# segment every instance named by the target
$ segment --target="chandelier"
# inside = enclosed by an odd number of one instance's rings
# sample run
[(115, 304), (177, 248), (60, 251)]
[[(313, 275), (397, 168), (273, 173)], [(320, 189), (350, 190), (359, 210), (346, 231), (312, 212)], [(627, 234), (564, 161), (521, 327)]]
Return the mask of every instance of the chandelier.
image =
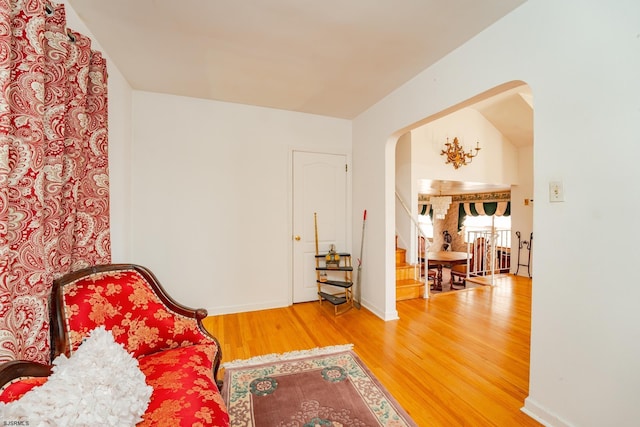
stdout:
[(432, 196), (429, 200), (432, 206), (434, 214), (433, 214), (435, 219), (444, 219), (452, 201), (452, 196)]
[(447, 157), (446, 164), (452, 163), (454, 168), (457, 169), (462, 166), (472, 162), (472, 159), (477, 156), (480, 149), (478, 141), (475, 150), (475, 154), (472, 149), (468, 152), (465, 152), (463, 147), (460, 144), (456, 136), (451, 144), (448, 138), (445, 144), (446, 148), (442, 150), (440, 154)]

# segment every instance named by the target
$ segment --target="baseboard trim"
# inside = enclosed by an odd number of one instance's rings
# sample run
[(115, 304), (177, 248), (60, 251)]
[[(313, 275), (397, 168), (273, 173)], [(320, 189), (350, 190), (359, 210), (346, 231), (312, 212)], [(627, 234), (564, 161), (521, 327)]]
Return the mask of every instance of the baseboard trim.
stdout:
[(384, 312), (378, 309), (363, 298), (361, 301), (361, 307), (365, 308), (376, 316), (385, 321), (395, 320), (399, 319), (398, 313), (395, 309), (390, 312)]
[(280, 301), (276, 300), (277, 301), (271, 301), (258, 304), (251, 304), (231, 306), (227, 306), (211, 308), (207, 308), (208, 314), (209, 316), (231, 314), (263, 310), (270, 309), (287, 307), (291, 306), (290, 301), (286, 301), (284, 300)]
[[(252, 304), (207, 308), (208, 315), (211, 316), (231, 314), (279, 308), (288, 307), (292, 305), (289, 301), (280, 300), (282, 301), (275, 300), (258, 304)], [(372, 312), (375, 315), (385, 321), (396, 320), (400, 318), (396, 309), (389, 312), (383, 312), (377, 309), (365, 300), (361, 300), (361, 306)]]
[(538, 422), (547, 427), (572, 427), (574, 426), (557, 415), (541, 406), (530, 397), (525, 398), (525, 404), (521, 411)]

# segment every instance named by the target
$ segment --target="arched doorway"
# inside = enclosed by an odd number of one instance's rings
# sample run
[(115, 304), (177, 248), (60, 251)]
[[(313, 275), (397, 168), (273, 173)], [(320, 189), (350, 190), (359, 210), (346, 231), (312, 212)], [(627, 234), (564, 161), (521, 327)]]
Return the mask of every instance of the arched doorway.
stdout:
[[(445, 192), (451, 190), (447, 187), (454, 183), (459, 187), (455, 189), (456, 193), (483, 193), (493, 191), (506, 190), (511, 192), (512, 206), (512, 234), (519, 230), (526, 237), (532, 232), (533, 216), (532, 204), (522, 203), (533, 199), (533, 110), (531, 88), (525, 82), (511, 82), (493, 89), (418, 123), (397, 140), (395, 153), (396, 191), (414, 215), (418, 212), (418, 199), (420, 195), (441, 193), (445, 182)], [(415, 221), (408, 218), (396, 200), (396, 233), (400, 242), (407, 247), (413, 262), (417, 261), (419, 245), (414, 226)], [(469, 164), (457, 168), (445, 163), (445, 159), (440, 155), (446, 141), (458, 138), (467, 151), (472, 151), (478, 142), (481, 150)], [(518, 241), (513, 236), (510, 241)]]

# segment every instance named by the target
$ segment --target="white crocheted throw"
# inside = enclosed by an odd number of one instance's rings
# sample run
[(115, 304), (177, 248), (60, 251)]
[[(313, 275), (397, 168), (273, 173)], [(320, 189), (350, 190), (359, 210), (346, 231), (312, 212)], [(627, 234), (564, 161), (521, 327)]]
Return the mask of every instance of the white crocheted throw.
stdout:
[(102, 326), (93, 330), (69, 359), (62, 354), (53, 361), (53, 372), (44, 384), (31, 390), (18, 400), (5, 404), (0, 402), (0, 418), (6, 422), (28, 422), (28, 426), (133, 426), (140, 421), (148, 406), (153, 389), (146, 384), (144, 374), (140, 371), (137, 360), (124, 349), (122, 345), (115, 342), (112, 334)]

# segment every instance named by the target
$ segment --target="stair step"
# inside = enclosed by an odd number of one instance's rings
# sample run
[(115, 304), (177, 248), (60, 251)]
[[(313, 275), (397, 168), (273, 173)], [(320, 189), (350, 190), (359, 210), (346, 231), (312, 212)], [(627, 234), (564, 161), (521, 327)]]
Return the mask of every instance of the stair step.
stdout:
[(402, 248), (396, 248), (396, 301), (419, 298), (423, 298), (425, 294), (425, 283), (415, 279), (420, 276), (420, 267), (406, 262), (406, 249)]
[(415, 279), (420, 276), (420, 267), (416, 265), (408, 264), (401, 265), (396, 265), (396, 280)]
[(396, 280), (396, 300), (399, 301), (403, 300), (419, 298), (423, 298), (425, 293), (425, 284), (419, 281), (411, 279), (406, 279), (402, 280)]

